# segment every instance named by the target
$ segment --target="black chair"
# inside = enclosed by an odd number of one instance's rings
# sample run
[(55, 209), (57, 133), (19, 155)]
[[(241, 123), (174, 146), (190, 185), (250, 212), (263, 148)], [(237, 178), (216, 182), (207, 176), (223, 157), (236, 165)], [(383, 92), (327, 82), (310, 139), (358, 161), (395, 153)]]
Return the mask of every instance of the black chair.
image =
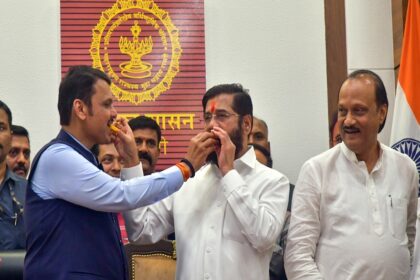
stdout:
[(11, 280), (18, 280), (23, 279), (24, 259), (26, 251), (22, 250), (14, 250), (12, 251), (0, 251), (0, 279)]

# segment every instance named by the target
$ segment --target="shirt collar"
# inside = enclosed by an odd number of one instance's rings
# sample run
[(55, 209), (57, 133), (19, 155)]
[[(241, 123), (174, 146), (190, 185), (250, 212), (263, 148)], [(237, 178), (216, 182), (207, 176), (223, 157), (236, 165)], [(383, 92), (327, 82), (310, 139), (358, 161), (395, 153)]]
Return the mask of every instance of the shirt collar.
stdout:
[[(67, 134), (80, 145), (80, 146), (91, 154), (92, 154), (93, 157), (96, 164), (97, 165), (99, 165), (99, 163), (96, 156), (93, 153), (90, 149), (89, 149), (83, 144), (75, 137), (70, 133), (64, 130), (63, 131)], [(101, 169), (102, 171), (102, 168)]]
[(75, 137), (70, 133), (68, 131), (62, 130), (67, 134), (74, 140), (82, 147), (86, 150), (90, 152), (92, 151), (90, 150)]
[(239, 167), (244, 165), (249, 167), (252, 168), (255, 166), (256, 157), (255, 154), (254, 149), (252, 146), (248, 146), (248, 148), (246, 152), (239, 158), (234, 161), (234, 166), (236, 170), (238, 166)]
[(357, 157), (354, 152), (349, 149), (345, 144), (344, 142), (343, 142), (339, 144), (344, 155), (349, 161), (357, 164), (359, 162), (357, 158)]
[[(344, 142), (343, 142), (339, 144), (341, 149), (341, 150), (346, 158), (351, 162), (356, 163), (354, 164), (359, 164), (359, 160), (357, 158), (356, 154), (347, 147)], [(372, 171), (373, 172), (381, 168), (383, 160), (383, 152), (384, 148), (382, 143), (378, 142), (379, 144), (379, 157)]]

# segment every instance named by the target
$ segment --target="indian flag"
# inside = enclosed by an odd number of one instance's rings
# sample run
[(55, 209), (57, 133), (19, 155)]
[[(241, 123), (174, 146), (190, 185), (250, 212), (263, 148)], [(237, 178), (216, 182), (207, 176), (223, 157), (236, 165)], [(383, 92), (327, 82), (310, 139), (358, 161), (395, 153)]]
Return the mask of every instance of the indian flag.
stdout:
[(420, 175), (420, 0), (409, 0), (406, 19), (401, 57), (399, 74), (396, 94), (395, 105), (390, 142), (393, 148), (406, 154), (412, 158), (415, 163)]
[[(396, 95), (394, 114), (390, 142), (393, 148), (407, 154), (415, 161), (417, 168), (420, 174), (420, 0), (409, 0), (408, 5), (404, 34), (399, 74)], [(420, 279), (420, 208), (418, 208), (417, 222), (416, 224), (417, 232), (416, 236), (412, 269), (410, 278), (411, 280)]]

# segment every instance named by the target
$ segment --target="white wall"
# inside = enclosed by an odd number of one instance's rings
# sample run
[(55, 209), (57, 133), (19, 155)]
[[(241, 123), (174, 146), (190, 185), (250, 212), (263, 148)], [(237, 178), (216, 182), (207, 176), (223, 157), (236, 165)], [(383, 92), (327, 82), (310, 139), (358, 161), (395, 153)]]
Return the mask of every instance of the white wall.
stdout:
[(59, 123), (58, 112), (56, 108), (60, 78), (59, 11), (59, 0), (51, 0), (33, 1), (27, 0), (2, 0), (0, 12), (0, 99), (9, 106), (13, 114), (13, 123), (25, 126), (29, 130), (31, 141), (31, 148), (35, 152), (44, 144), (55, 136), (59, 129)]
[[(269, 126), (271, 144), (275, 168), (286, 174), (294, 183), (301, 166), (306, 159), (328, 148), (327, 99), (325, 55), (324, 0), (262, 0), (258, 1), (244, 0), (205, 0), (207, 79), (207, 87), (226, 82), (239, 82), (249, 89), (254, 101), (255, 114), (266, 120)], [(0, 12), (0, 98), (8, 104), (13, 111), (15, 123), (25, 125), (30, 131), (33, 151), (35, 152), (58, 132), (59, 127), (58, 114), (56, 107), (58, 87), (60, 79), (59, 38), (59, 0), (3, 0)]]
[(395, 95), (395, 78), (394, 74), (393, 41), (392, 16), (392, 5), (391, 1), (379, 0), (372, 0), (368, 1), (360, 0), (348, 0), (345, 2), (346, 16), (347, 50), (348, 60), (348, 73), (361, 68), (372, 70), (380, 76), (385, 85), (389, 102), (388, 114), (385, 127), (379, 136), (380, 141), (388, 145), (390, 137)]
[(292, 182), (296, 182), (297, 176), (301, 166), (306, 159), (328, 148), (327, 94), (324, 7), (322, 0), (279, 1), (267, 0), (254, 1), (250, 0), (233, 1), (229, 0), (209, 0), (205, 2), (206, 20), (206, 41), (207, 87), (226, 82), (239, 82), (249, 89), (254, 102), (254, 114), (265, 120), (269, 127), (269, 135), (275, 168), (286, 174)]

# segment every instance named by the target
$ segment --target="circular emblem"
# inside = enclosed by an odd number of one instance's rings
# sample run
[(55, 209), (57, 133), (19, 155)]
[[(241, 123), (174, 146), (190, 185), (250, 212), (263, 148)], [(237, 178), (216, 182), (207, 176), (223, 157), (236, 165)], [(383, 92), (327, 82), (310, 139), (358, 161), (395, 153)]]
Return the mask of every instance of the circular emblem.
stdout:
[[(406, 154), (415, 162), (417, 169), (420, 175), (420, 141), (410, 138), (405, 138), (396, 143), (391, 147), (398, 151), (402, 153)], [(420, 178), (419, 180), (419, 196), (420, 194)]]
[(179, 71), (179, 61), (182, 51), (179, 40), (179, 32), (172, 22), (168, 13), (157, 6), (153, 0), (118, 0), (111, 8), (103, 11), (99, 21), (93, 31), (90, 53), (93, 61), (93, 66), (107, 73), (114, 80), (110, 88), (119, 101), (125, 101), (135, 104), (139, 104), (145, 101), (153, 101), (162, 93), (168, 90), (171, 86), (173, 79)]

